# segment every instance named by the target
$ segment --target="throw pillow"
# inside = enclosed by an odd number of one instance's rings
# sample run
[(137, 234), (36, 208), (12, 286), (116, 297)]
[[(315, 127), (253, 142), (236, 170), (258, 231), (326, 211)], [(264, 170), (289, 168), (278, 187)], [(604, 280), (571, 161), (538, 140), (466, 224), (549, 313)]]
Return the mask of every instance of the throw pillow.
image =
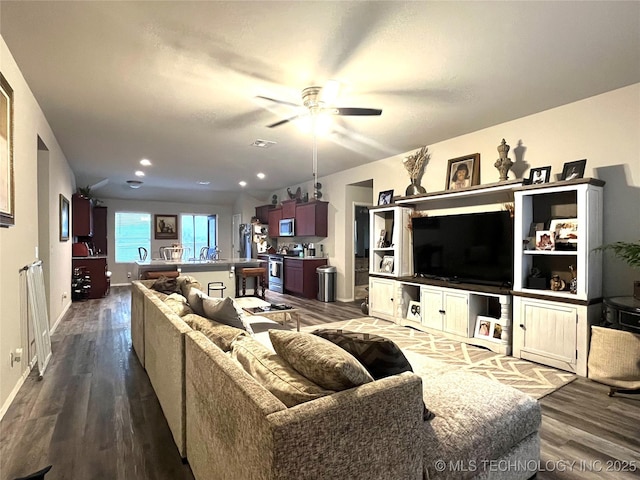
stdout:
[(189, 325), (193, 330), (200, 331), (206, 336), (218, 347), (225, 352), (230, 352), (232, 342), (240, 336), (247, 335), (246, 331), (235, 328), (195, 314), (189, 314), (183, 317), (183, 321)]
[(325, 339), (339, 346), (352, 355), (364, 366), (375, 380), (413, 370), (407, 359), (400, 349), (393, 341), (378, 335), (360, 332), (354, 332), (337, 329), (317, 329), (312, 333)]
[(309, 333), (295, 332), (280, 330), (270, 330), (269, 333), (272, 344), (277, 354), (297, 371), (308, 379), (326, 389), (338, 391), (355, 387), (373, 381), (372, 377), (362, 365), (350, 354), (338, 346), (325, 339)]
[(178, 290), (177, 282), (176, 278), (169, 278), (165, 276), (160, 276), (154, 283), (152, 287), (155, 290), (168, 294), (176, 293)]
[(184, 297), (178, 293), (173, 293), (168, 296), (164, 301), (165, 304), (175, 312), (178, 316), (182, 317), (189, 314), (193, 313), (193, 310), (189, 306), (185, 297)]
[(240, 336), (232, 343), (231, 356), (236, 359), (249, 374), (283, 403), (288, 407), (290, 407), (334, 393), (318, 386), (300, 374), (275, 354), (254, 339), (248, 336)]
[(208, 297), (205, 297), (203, 301), (204, 316), (215, 321), (252, 333), (251, 328), (247, 323), (243, 321), (243, 315), (236, 308), (232, 298), (228, 297), (221, 300)]
[(182, 295), (186, 297), (189, 289), (193, 286), (202, 292), (202, 287), (199, 281), (193, 277), (188, 275), (178, 276), (177, 281), (178, 287), (182, 293)]
[(187, 301), (193, 312), (204, 317), (203, 300), (204, 293), (200, 290), (194, 286), (190, 286), (187, 291), (187, 295), (185, 295)]

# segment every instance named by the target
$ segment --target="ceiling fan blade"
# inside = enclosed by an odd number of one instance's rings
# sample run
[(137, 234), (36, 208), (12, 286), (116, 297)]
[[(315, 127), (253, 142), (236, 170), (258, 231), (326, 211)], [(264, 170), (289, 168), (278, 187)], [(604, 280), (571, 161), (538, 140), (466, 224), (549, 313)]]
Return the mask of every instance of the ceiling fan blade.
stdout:
[(289, 122), (299, 117), (299, 115), (295, 115), (295, 116), (284, 119), (269, 125), (267, 125), (267, 128), (273, 128)]
[(331, 114), (345, 116), (369, 116), (374, 115), (376, 116), (381, 115), (382, 111), (381, 109), (364, 108), (357, 108), (342, 107), (338, 108), (334, 108), (326, 109), (324, 111)]
[(258, 98), (262, 99), (281, 104), (296, 107), (301, 107), (299, 106), (301, 105), (286, 101), (258, 95), (258, 96), (255, 97)]

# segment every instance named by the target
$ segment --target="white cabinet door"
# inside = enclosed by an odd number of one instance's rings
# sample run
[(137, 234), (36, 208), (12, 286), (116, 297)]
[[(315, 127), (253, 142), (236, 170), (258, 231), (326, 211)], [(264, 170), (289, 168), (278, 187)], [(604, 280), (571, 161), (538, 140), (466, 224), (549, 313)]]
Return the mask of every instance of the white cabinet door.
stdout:
[(421, 324), (426, 327), (442, 330), (443, 328), (442, 292), (442, 288), (436, 288), (426, 287), (422, 286), (420, 290), (421, 314)]
[(369, 311), (370, 315), (393, 320), (394, 314), (394, 296), (395, 282), (391, 280), (370, 277), (369, 294)]
[(514, 356), (570, 371), (576, 371), (577, 345), (577, 333), (578, 313), (577, 308), (569, 304), (565, 304), (517, 298), (516, 315), (514, 323)]
[(447, 332), (452, 333), (466, 337), (472, 336), (469, 331), (469, 319), (468, 294), (455, 291), (445, 291), (443, 293), (443, 299), (444, 321), (443, 330)]

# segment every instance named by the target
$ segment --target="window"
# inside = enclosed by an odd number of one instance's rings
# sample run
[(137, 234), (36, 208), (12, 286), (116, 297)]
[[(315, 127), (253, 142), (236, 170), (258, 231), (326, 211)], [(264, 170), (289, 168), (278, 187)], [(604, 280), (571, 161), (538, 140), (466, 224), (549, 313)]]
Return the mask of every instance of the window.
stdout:
[(194, 258), (199, 258), (202, 247), (213, 247), (217, 246), (217, 216), (213, 215), (181, 214), (181, 242), (184, 248), (188, 248), (188, 256)]
[(151, 214), (147, 213), (115, 212), (115, 259), (116, 263), (131, 263), (140, 259), (138, 250), (140, 246), (151, 252)]

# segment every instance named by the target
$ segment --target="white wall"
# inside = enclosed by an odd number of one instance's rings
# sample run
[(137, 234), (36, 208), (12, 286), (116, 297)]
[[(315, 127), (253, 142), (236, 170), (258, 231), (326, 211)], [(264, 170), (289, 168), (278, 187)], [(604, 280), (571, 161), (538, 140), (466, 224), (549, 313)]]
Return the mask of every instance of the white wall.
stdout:
[[(503, 137), (511, 147), (509, 157), (516, 162), (508, 179), (528, 177), (530, 167), (552, 166), (552, 180), (558, 180), (565, 162), (587, 158), (585, 177), (595, 177), (606, 181), (604, 200), (604, 242), (609, 243), (621, 240), (636, 241), (640, 238), (640, 133), (640, 83), (441, 142), (429, 146), (431, 158), (425, 169), (422, 184), (428, 192), (444, 191), (446, 171), (449, 159), (477, 152), (481, 154), (481, 184), (498, 182), (499, 176), (493, 162), (499, 158), (497, 148)], [(351, 272), (352, 250), (345, 246), (351, 237), (350, 200), (346, 195), (348, 185), (371, 179), (374, 183), (372, 203), (377, 203), (378, 192), (393, 189), (396, 195), (403, 195), (410, 181), (401, 161), (413, 151), (320, 178), (323, 188), (324, 199), (330, 202), (329, 236), (325, 242), (329, 247), (329, 263), (337, 267), (337, 299), (351, 300), (352, 282), (345, 277), (345, 272)], [(607, 260), (604, 264), (603, 292), (605, 296), (632, 294), (632, 279), (640, 279), (640, 274), (618, 260)], [(285, 199), (286, 189), (272, 192)], [(302, 185), (302, 191), (310, 191), (310, 183)]]
[(49, 260), (48, 269), (50, 273), (49, 320), (52, 326), (60, 319), (70, 304), (71, 254), (71, 241), (60, 243), (58, 228), (58, 197), (61, 193), (70, 199), (75, 187), (75, 181), (66, 159), (41, 110), (17, 66), (2, 37), (0, 37), (0, 70), (14, 90), (14, 167), (15, 189), (15, 226), (8, 228), (0, 228), (0, 418), (23, 380), (30, 358), (25, 358), (11, 368), (9, 361), (10, 352), (22, 346), (24, 352), (28, 352), (27, 326), (21, 313), (20, 288), (18, 270), (36, 259), (36, 248), (39, 244), (37, 173), (38, 167), (38, 136), (45, 143), (49, 151), (48, 192), (48, 214), (50, 219), (48, 233), (39, 237), (49, 240), (39, 248), (46, 248)]

